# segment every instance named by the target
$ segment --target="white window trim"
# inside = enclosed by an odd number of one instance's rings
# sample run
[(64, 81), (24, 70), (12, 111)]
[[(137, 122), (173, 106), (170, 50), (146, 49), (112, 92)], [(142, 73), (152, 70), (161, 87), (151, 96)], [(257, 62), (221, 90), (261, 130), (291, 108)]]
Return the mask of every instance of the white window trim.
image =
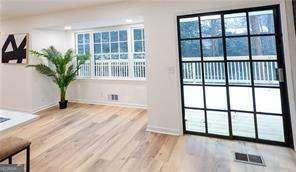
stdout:
[[(90, 30), (80, 31), (78, 31), (74, 33), (75, 46), (75, 52), (78, 53), (78, 42), (77, 35), (80, 34), (86, 34), (86, 33), (90, 34), (90, 53), (91, 57), (90, 64), (90, 76), (77, 76), (78, 81), (79, 80), (85, 80), (89, 79), (94, 80), (112, 80), (133, 81), (146, 81), (147, 79), (147, 61), (145, 56), (145, 59), (133, 59), (134, 50), (133, 29), (141, 28), (145, 28), (143, 24), (135, 24), (131, 25), (119, 26), (111, 27), (107, 27)], [(132, 67), (129, 67), (129, 72), (130, 76), (126, 77), (121, 77), (109, 76), (107, 77), (95, 76), (95, 72), (94, 67), (95, 67), (94, 52), (94, 39), (93, 34), (99, 32), (106, 32), (115, 31), (118, 30), (127, 30), (128, 53), (128, 59), (124, 60), (125, 59), (119, 59), (115, 61), (126, 61), (127, 60), (129, 64), (137, 60), (146, 62), (146, 76), (145, 78), (141, 77), (134, 77), (134, 72), (132, 72)], [(111, 60), (102, 60), (102, 62), (113, 61), (115, 60), (109, 59)]]

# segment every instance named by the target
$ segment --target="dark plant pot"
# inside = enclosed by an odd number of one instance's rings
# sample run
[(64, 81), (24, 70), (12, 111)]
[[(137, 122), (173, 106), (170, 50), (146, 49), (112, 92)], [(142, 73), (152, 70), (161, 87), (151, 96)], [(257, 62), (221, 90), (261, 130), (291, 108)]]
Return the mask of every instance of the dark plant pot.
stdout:
[(60, 100), (59, 105), (60, 110), (61, 109), (63, 109), (67, 108), (68, 100), (66, 100), (62, 102)]

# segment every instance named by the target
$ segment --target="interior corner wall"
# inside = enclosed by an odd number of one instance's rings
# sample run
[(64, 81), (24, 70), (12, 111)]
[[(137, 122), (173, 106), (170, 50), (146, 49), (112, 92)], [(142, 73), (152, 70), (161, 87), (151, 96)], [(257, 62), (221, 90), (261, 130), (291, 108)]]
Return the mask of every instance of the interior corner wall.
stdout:
[[(0, 89), (0, 108), (21, 111), (33, 113), (39, 110), (56, 104), (58, 98), (57, 89), (50, 79), (43, 77), (32, 68), (28, 68), (23, 64), (4, 64), (0, 63), (0, 71), (1, 75), (0, 80), (1, 85)], [(28, 28), (29, 24), (22, 26), (22, 22), (14, 22), (10, 23), (3, 23), (1, 33), (29, 33), (29, 42), (28, 49), (40, 50), (47, 47), (51, 45), (55, 46), (58, 50), (64, 50), (64, 41), (65, 37), (64, 32), (59, 31), (55, 31), (41, 30), (33, 28)], [(34, 58), (29, 54), (29, 62), (30, 64), (34, 63)]]

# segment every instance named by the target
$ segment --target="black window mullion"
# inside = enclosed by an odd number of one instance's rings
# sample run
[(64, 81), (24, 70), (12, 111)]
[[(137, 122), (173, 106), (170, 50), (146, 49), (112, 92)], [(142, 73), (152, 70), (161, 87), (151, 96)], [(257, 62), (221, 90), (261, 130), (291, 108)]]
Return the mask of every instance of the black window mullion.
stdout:
[(184, 77), (183, 72), (183, 66), (181, 48), (181, 38), (180, 34), (181, 36), (180, 29), (180, 18), (178, 15), (177, 20), (177, 26), (178, 30), (177, 28), (178, 36), (178, 46), (179, 62), (180, 76), (181, 90), (181, 94), (182, 102), (181, 100), (182, 108), (182, 119), (183, 129), (183, 133), (186, 133), (186, 129), (185, 112), (185, 108), (184, 99), (185, 101), (184, 92), (184, 88), (183, 75)]
[(250, 72), (251, 81), (252, 93), (253, 103), (254, 119), (255, 134), (255, 138), (258, 139), (258, 131), (257, 120), (256, 107), (255, 90), (254, 85), (255, 87), (254, 80), (254, 74), (253, 67), (252, 56), (251, 43), (250, 30), (249, 15), (247, 11), (246, 14), (247, 27), (248, 39), (248, 46), (250, 62)]
[(224, 18), (224, 14), (221, 14), (221, 21), (222, 37), (223, 49), (224, 61), (224, 65), (226, 88), (227, 104), (228, 119), (229, 133), (230, 137), (233, 137), (232, 124), (231, 114), (230, 107), (230, 102), (229, 85), (228, 71), (227, 62), (227, 54), (225, 33), (225, 27)]
[(198, 16), (198, 20), (199, 24), (198, 23), (199, 34), (200, 40), (199, 38), (200, 48), (201, 62), (202, 81), (203, 95), (204, 107), (205, 111), (204, 109), (205, 121), (205, 129), (206, 133), (208, 133), (208, 129), (207, 114), (206, 98), (205, 85), (205, 80), (204, 67), (203, 50), (202, 40), (201, 23), (200, 16)]

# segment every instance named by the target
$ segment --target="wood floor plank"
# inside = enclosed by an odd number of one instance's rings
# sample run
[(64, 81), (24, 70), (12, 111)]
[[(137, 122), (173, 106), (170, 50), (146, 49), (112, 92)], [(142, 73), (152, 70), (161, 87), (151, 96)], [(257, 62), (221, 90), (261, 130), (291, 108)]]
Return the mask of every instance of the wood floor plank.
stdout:
[[(36, 172), (92, 172), (101, 171), (112, 172), (116, 171), (137, 172), (204, 172), (227, 172), (231, 171), (246, 172), (296, 172), (296, 153), (292, 149), (281, 147), (237, 141), (232, 141), (191, 135), (175, 136), (147, 132), (146, 129), (148, 119), (146, 110), (142, 109), (113, 106), (95, 105), (71, 103), (69, 107), (64, 110), (60, 110), (56, 107), (45, 110), (38, 113), (39, 117), (37, 120), (23, 126), (1, 133), (0, 138), (11, 136), (15, 136), (31, 140), (32, 141), (31, 154), (31, 171)], [(233, 156), (234, 152), (239, 152), (263, 155), (267, 167), (250, 165), (233, 161)], [(22, 152), (13, 158), (14, 163), (25, 163), (25, 153)]]

